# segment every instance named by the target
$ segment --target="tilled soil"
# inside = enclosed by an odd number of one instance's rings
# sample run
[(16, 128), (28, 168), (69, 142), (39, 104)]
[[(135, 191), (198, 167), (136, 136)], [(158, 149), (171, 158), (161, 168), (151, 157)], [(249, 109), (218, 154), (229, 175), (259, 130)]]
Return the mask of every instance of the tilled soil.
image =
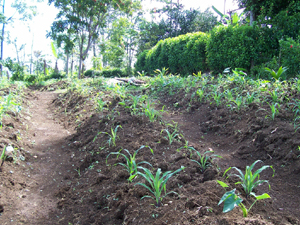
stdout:
[[(237, 112), (221, 107), (216, 107), (208, 103), (195, 103), (191, 106), (173, 107), (176, 100), (166, 95), (159, 96), (161, 105), (166, 105), (166, 111), (161, 119), (152, 122), (144, 115), (134, 115), (127, 109), (118, 104), (119, 99), (111, 99), (111, 104), (102, 112), (95, 111), (91, 96), (84, 96), (71, 92), (60, 94), (45, 91), (32, 94), (28, 98), (30, 105), (28, 118), (21, 118), (17, 121), (6, 122), (1, 135), (3, 145), (10, 141), (22, 147), (25, 161), (11, 162), (5, 161), (0, 174), (1, 179), (0, 218), (1, 224), (299, 224), (300, 212), (300, 191), (299, 187), (300, 159), (297, 154), (297, 150), (300, 145), (299, 132), (295, 132), (287, 114), (272, 120), (268, 119), (262, 110), (257, 113), (259, 107), (254, 104), (248, 108)], [(257, 194), (270, 193), (271, 199), (258, 201), (252, 208), (248, 217), (244, 218), (239, 207), (224, 215), (218, 203), (225, 191), (216, 181), (224, 181), (230, 186), (227, 190), (236, 188), (248, 208), (253, 202), (252, 198), (246, 199), (241, 185), (234, 185), (238, 180), (232, 176), (228, 178), (222, 176), (224, 171), (229, 167), (235, 166), (244, 171), (245, 167), (258, 159), (262, 160), (255, 169), (265, 165), (273, 165), (275, 172), (274, 178), (272, 168), (262, 172), (261, 179), (269, 180), (271, 190), (266, 182), (254, 190)], [(137, 162), (146, 161), (152, 164), (155, 173), (159, 167), (163, 172), (176, 170), (183, 166), (184, 170), (172, 176), (167, 183), (167, 192), (174, 191), (162, 199), (160, 207), (156, 207), (154, 199), (142, 197), (152, 194), (137, 182), (145, 183), (141, 176), (136, 177), (132, 182), (128, 181), (129, 175), (119, 163), (126, 163), (124, 157), (108, 154), (123, 149), (122, 153), (126, 154), (125, 148), (132, 154), (140, 148), (135, 158)], [(223, 158), (216, 158), (208, 169), (203, 173), (192, 159), (188, 146), (201, 152), (212, 151)], [(3, 133), (10, 122), (14, 124), (10, 131), (20, 130), (25, 135), (20, 141), (7, 138), (9, 133)], [(171, 144), (166, 139), (166, 129), (173, 129), (178, 122), (179, 134)], [(118, 127), (115, 146), (109, 142), (111, 129)], [(185, 99), (179, 92), (175, 99)], [(140, 164), (150, 169), (148, 165)]]

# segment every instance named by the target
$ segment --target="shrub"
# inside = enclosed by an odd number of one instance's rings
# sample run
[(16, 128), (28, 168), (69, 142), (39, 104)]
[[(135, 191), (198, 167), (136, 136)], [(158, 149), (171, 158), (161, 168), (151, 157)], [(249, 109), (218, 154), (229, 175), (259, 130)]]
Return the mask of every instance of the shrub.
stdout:
[(153, 73), (154, 69), (169, 68), (172, 74), (179, 73), (185, 75), (194, 73), (205, 70), (207, 69), (206, 60), (206, 52), (205, 54), (206, 45), (209, 35), (201, 32), (195, 33), (190, 33), (173, 38), (168, 38), (164, 40), (159, 41), (152, 49), (145, 51), (138, 56), (137, 61), (135, 65), (137, 71), (145, 71), (148, 73)]
[(252, 67), (268, 61), (275, 55), (278, 54), (276, 39), (271, 37), (271, 33), (269, 28), (260, 28), (256, 26), (251, 26), (245, 25), (241, 26), (235, 25), (237, 26), (220, 26), (216, 27), (211, 31), (211, 35), (208, 41), (206, 51), (207, 49), (207, 55), (208, 65), (211, 70), (215, 72), (222, 72), (226, 67), (237, 68), (244, 68), (248, 70)]
[(84, 76), (88, 77), (92, 77), (101, 76), (101, 71), (91, 69), (89, 70), (88, 70), (84, 72)]
[(287, 78), (295, 77), (296, 75), (300, 74), (300, 45), (299, 41), (297, 41), (291, 38), (287, 38), (286, 40), (281, 40), (279, 41), (280, 45), (280, 49), (281, 55), (280, 60), (283, 67), (287, 67), (288, 69), (286, 72)]
[(101, 72), (101, 76), (108, 78), (113, 77), (126, 77), (127, 75), (125, 71), (120, 69), (114, 68), (112, 69), (103, 69)]
[(64, 74), (60, 72), (59, 72), (54, 71), (50, 74), (49, 79), (61, 79), (67, 76), (65, 75), (67, 74)]
[(24, 66), (22, 66), (18, 63), (13, 61), (11, 58), (7, 58), (4, 62), (3, 64), (12, 72), (12, 75), (11, 80), (14, 81), (23, 81), (24, 79), (25, 72), (24, 70)]
[(145, 70), (146, 60), (146, 56), (148, 52), (148, 50), (143, 51), (141, 54), (138, 55), (136, 64), (135, 65), (135, 69), (136, 73), (138, 71), (142, 72), (141, 71)]

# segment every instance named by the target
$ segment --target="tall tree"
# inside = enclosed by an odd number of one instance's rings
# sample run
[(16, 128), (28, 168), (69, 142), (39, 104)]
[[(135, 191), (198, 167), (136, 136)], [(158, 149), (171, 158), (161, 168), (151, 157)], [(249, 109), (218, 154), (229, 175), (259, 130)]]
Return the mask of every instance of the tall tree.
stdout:
[[(80, 79), (82, 72), (82, 64), (87, 57), (92, 45), (98, 37), (101, 28), (105, 27), (107, 15), (115, 13), (115, 11), (122, 11), (127, 13), (131, 13), (138, 7), (140, 7), (140, 1), (134, 0), (49, 0), (49, 4), (53, 3), (60, 11), (55, 22), (53, 22), (49, 36), (53, 39), (58, 41), (58, 43), (65, 42), (70, 47), (75, 47), (75, 41), (78, 41), (79, 55), (79, 67), (78, 76)], [(73, 34), (76, 36), (71, 41), (69, 38), (69, 34)]]
[[(0, 60), (2, 61), (3, 59), (4, 48), (5, 30), (6, 26), (12, 24), (18, 15), (18, 19), (24, 21), (29, 20), (27, 19), (32, 19), (32, 17), (36, 15), (36, 6), (28, 4), (29, 3), (25, 0), (16, 0), (12, 2), (10, 6), (16, 11), (10, 15), (6, 15), (5, 6), (6, 8), (5, 1), (6, 0), (2, 0), (1, 3), (2, 11), (0, 14), (0, 23), (2, 23), (1, 40)], [(0, 72), (2, 75), (2, 64), (0, 64)], [(37, 2), (43, 1), (41, 0), (37, 0)]]

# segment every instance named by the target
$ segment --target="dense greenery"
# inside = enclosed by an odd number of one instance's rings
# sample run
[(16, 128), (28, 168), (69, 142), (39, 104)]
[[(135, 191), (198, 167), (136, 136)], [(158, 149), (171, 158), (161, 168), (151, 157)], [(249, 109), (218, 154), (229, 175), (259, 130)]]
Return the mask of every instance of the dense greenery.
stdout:
[(137, 59), (136, 68), (137, 71), (145, 71), (151, 73), (158, 68), (169, 68), (171, 73), (190, 74), (206, 70), (207, 68), (205, 61), (206, 60), (205, 51), (206, 43), (208, 39), (209, 35), (201, 32), (195, 33), (190, 33), (173, 38), (169, 38), (164, 40), (159, 41), (155, 47), (148, 51), (143, 52)]
[(278, 54), (278, 50), (276, 48), (272, 48), (271, 43), (272, 42), (268, 42), (269, 37), (267, 32), (269, 28), (263, 29), (259, 28), (255, 26), (247, 26), (249, 25), (240, 26), (219, 26), (213, 29), (209, 40), (207, 46), (207, 52), (208, 66), (212, 71), (217, 72), (222, 72), (225, 68), (229, 67), (234, 68), (244, 68), (249, 71), (251, 67), (268, 61), (275, 55)]

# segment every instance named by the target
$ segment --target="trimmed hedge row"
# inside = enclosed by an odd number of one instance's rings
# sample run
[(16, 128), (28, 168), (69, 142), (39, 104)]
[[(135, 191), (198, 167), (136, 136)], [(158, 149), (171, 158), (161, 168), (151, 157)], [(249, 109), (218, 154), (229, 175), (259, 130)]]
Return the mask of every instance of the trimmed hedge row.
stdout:
[(95, 77), (102, 76), (107, 78), (116, 77), (127, 77), (125, 70), (117, 69), (118, 68), (115, 68), (111, 69), (103, 69), (102, 71), (94, 70), (91, 69), (84, 72), (84, 76), (89, 77)]
[(136, 71), (143, 71), (151, 73), (156, 69), (160, 69), (164, 67), (169, 69), (172, 74), (178, 73), (183, 75), (195, 73), (201, 71), (207, 70), (206, 57), (205, 50), (209, 35), (201, 32), (196, 33), (190, 33), (173, 38), (168, 38), (164, 40), (159, 41), (156, 46), (149, 50), (145, 51), (138, 56), (137, 61), (135, 65)]
[(209, 69), (215, 72), (222, 72), (226, 67), (237, 68), (244, 68), (249, 71), (251, 67), (270, 61), (274, 55), (278, 55), (278, 40), (273, 40), (272, 35), (269, 28), (260, 28), (256, 26), (219, 26), (212, 29), (211, 36), (207, 44), (207, 61)]
[(182, 75), (186, 75), (203, 71), (209, 70), (215, 73), (222, 72), (226, 67), (237, 68), (244, 68), (249, 71), (251, 67), (270, 61), (274, 56), (278, 56), (279, 50), (279, 43), (274, 34), (274, 30), (267, 28), (260, 28), (256, 26), (250, 26), (246, 25), (242, 26), (220, 26), (216, 27), (208, 34), (200, 32), (180, 36), (159, 41), (152, 49), (145, 51), (138, 56), (135, 67), (137, 71), (144, 71), (151, 74), (156, 69), (168, 68), (172, 74), (178, 73)]
[(286, 72), (288, 78), (293, 77), (296, 75), (300, 74), (300, 45), (299, 41), (294, 40), (291, 38), (287, 38), (287, 40), (280, 40), (279, 43), (280, 43), (281, 55), (279, 61), (280, 59), (281, 64), (283, 67), (287, 67), (288, 69)]

